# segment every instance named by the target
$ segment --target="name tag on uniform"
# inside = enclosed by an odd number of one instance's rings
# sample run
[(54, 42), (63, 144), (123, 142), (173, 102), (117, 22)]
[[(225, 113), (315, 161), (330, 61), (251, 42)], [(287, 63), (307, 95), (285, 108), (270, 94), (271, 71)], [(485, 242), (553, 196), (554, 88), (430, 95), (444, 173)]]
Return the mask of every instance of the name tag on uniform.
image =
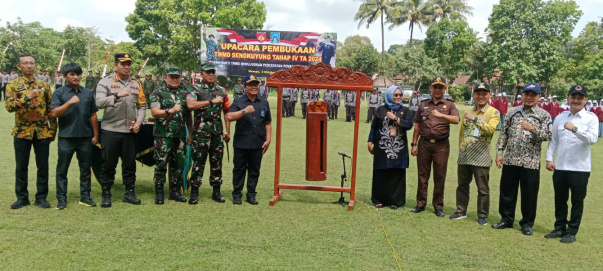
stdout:
[(265, 109), (261, 109), (260, 111), (260, 115), (262, 118), (265, 117)]
[(397, 135), (397, 129), (396, 127), (392, 125), (390, 128), (389, 133), (390, 137), (396, 137)]
[(478, 137), (479, 135), (479, 130), (480, 129), (476, 128), (475, 127), (473, 135), (474, 137)]

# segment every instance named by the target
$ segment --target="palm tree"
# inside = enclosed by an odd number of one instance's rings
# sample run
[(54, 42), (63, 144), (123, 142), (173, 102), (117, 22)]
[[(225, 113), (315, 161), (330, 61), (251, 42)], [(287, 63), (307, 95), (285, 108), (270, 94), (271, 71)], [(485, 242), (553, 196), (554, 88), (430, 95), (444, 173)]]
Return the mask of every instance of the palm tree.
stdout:
[(466, 0), (429, 0), (428, 3), (430, 5), (433, 12), (434, 19), (446, 18), (455, 17), (465, 21), (468, 19), (464, 15), (473, 15), (472, 11), (473, 7), (469, 6), (466, 2)]
[(354, 18), (355, 20), (359, 20), (358, 29), (365, 23), (367, 28), (378, 19), (380, 19), (381, 26), (382, 42), (382, 62), (384, 62), (384, 52), (385, 54), (384, 45), (384, 18), (388, 12), (393, 6), (396, 2), (393, 0), (365, 0), (361, 5)]
[(389, 27), (390, 30), (405, 23), (409, 22), (409, 29), (411, 33), (410, 40), (410, 44), (412, 44), (412, 38), (415, 25), (422, 31), (422, 26), (429, 26), (433, 21), (432, 10), (430, 5), (423, 0), (403, 0), (396, 3), (390, 11), (387, 22), (392, 24)]

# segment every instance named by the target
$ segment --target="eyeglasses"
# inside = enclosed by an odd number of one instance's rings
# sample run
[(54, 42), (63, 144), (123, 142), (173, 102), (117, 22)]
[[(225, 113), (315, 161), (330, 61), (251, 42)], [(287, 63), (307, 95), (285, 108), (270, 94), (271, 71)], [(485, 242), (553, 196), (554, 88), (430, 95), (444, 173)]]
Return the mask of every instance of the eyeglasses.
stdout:
[(210, 74), (214, 74), (217, 72), (214, 70), (208, 70), (203, 72), (206, 72), (204, 73)]
[(393, 97), (401, 97), (404, 95), (400, 94), (393, 94)]
[(34, 66), (37, 64), (34, 62), (22, 62), (24, 63), (19, 63), (20, 65), (25, 66)]

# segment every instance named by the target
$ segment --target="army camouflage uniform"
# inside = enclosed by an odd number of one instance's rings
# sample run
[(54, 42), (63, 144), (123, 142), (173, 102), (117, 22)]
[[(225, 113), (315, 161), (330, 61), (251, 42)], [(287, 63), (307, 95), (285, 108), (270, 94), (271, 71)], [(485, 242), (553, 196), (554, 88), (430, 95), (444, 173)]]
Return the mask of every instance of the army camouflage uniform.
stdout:
[(200, 188), (208, 153), (210, 157), (210, 165), (211, 169), (210, 176), (210, 185), (219, 187), (222, 183), (222, 164), (224, 148), (222, 120), (221, 115), (223, 110), (228, 110), (230, 107), (227, 94), (225, 89), (217, 85), (209, 86), (207, 84), (201, 83), (193, 86), (189, 89), (187, 98), (193, 98), (199, 101), (205, 101), (212, 100), (218, 96), (222, 96), (224, 100), (222, 104), (213, 104), (194, 111), (193, 126), (193, 163), (191, 179), (191, 186)]
[(154, 157), (157, 162), (155, 167), (153, 183), (163, 185), (166, 180), (167, 165), (170, 164), (170, 182), (175, 186), (181, 186), (183, 181), (182, 177), (183, 173), (185, 154), (186, 136), (186, 118), (188, 111), (186, 104), (186, 98), (187, 92), (182, 83), (176, 90), (169, 89), (165, 83), (164, 85), (158, 88), (151, 93), (150, 98), (151, 108), (159, 108), (163, 110), (169, 110), (177, 104), (181, 105), (181, 111), (163, 118), (156, 118), (153, 131), (155, 152), (154, 150)]
[(246, 93), (242, 84), (238, 84), (234, 86), (234, 90), (233, 97), (235, 99), (242, 96), (246, 94)]
[[(36, 158), (37, 172), (37, 184), (36, 203), (39, 200), (46, 200), (48, 193), (48, 166), (49, 144), (55, 137), (57, 129), (57, 121), (48, 115), (50, 111), (51, 94), (50, 85), (38, 79), (30, 80), (24, 77), (20, 77), (6, 84), (6, 102), (5, 106), (8, 112), (15, 112), (15, 125), (11, 132), (14, 137), (15, 159), (16, 166), (15, 175), (15, 192), (18, 201), (27, 202), (29, 205), (29, 193), (27, 189), (28, 183), (28, 168), (31, 149), (33, 145)], [(33, 89), (39, 89), (39, 97), (32, 99), (28, 99), (27, 94)]]
[(148, 79), (147, 81), (146, 77), (143, 83), (143, 88), (145, 96), (145, 99), (146, 97), (147, 101), (150, 101), (150, 96), (154, 91), (155, 90), (160, 87), (164, 87), (162, 85), (158, 85), (156, 86), (154, 81), (152, 79)]

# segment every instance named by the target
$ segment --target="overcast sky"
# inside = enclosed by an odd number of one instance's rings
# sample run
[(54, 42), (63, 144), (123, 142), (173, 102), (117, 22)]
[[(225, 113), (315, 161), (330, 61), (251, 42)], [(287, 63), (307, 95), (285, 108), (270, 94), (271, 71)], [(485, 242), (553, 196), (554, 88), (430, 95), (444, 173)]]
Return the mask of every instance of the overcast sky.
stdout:
[[(39, 21), (46, 27), (51, 27), (58, 31), (62, 31), (67, 25), (86, 27), (96, 27), (103, 38), (119, 41), (131, 41), (125, 30), (126, 25), (125, 18), (128, 14), (132, 13), (135, 7), (135, 0), (2, 0), (0, 7), (0, 22), (4, 25), (7, 21), (14, 23), (19, 16), (25, 22)], [(371, 25), (369, 29), (364, 26), (358, 29), (358, 23), (353, 19), (362, 1), (344, 0), (265, 0), (267, 11), (267, 19), (264, 27), (268, 27), (272, 30), (289, 31), (324, 32), (336, 32), (339, 40), (343, 42), (345, 37), (359, 34), (370, 37), (374, 46), (380, 50), (381, 44), (380, 24)], [(469, 25), (476, 31), (483, 35), (485, 29), (494, 4), (500, 0), (468, 0), (469, 5), (474, 8), (474, 16), (468, 18)], [(603, 0), (576, 0), (583, 14), (572, 35), (577, 36), (587, 23), (591, 21), (600, 21), (603, 8)], [(389, 31), (386, 25), (385, 40), (385, 50), (391, 45), (404, 43), (411, 37), (406, 24)], [(426, 29), (420, 30), (415, 28), (414, 38), (424, 39)]]

